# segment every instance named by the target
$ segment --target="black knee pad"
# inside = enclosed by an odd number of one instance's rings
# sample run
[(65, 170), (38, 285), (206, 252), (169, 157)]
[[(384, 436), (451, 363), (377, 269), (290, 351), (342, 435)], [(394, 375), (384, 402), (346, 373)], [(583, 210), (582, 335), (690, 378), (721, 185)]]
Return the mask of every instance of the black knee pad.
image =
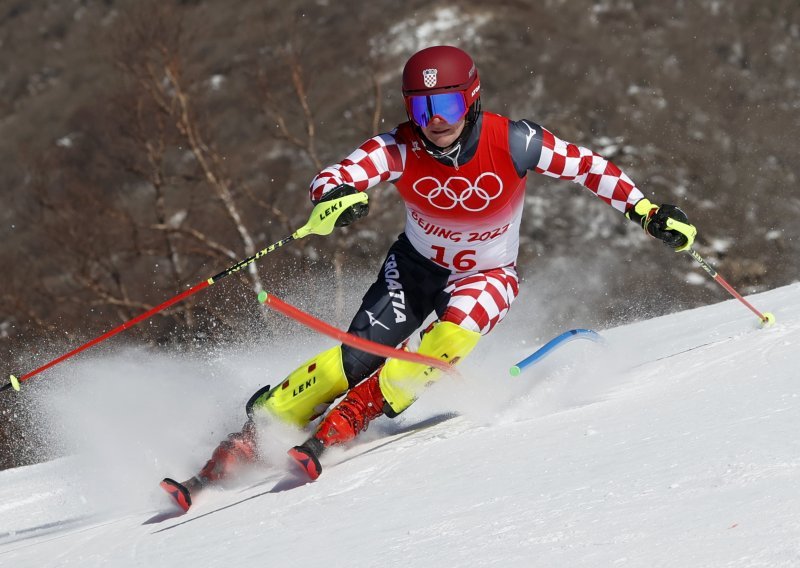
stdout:
[(349, 388), (352, 388), (371, 375), (382, 365), (385, 359), (379, 356), (374, 355), (343, 345), (342, 348), (342, 359), (344, 372), (349, 384)]

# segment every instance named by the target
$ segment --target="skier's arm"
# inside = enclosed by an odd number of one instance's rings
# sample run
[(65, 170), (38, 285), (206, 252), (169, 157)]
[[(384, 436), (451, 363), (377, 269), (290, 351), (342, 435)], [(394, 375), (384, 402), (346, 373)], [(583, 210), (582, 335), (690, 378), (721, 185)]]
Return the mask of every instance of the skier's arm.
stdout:
[(642, 226), (647, 234), (661, 240), (676, 250), (685, 250), (692, 245), (696, 231), (683, 211), (672, 205), (657, 206), (647, 200), (631, 179), (615, 164), (589, 149), (562, 140), (543, 127), (527, 120), (510, 122), (510, 146), (514, 163), (519, 173), (530, 170), (551, 177), (573, 181), (587, 188), (604, 201), (633, 221)]
[(359, 191), (363, 191), (374, 186), (383, 181), (392, 181), (400, 177), (403, 172), (405, 153), (404, 146), (399, 145), (393, 132), (378, 135), (368, 140), (341, 162), (327, 167), (317, 174), (310, 184), (310, 198), (315, 203), (321, 201), (327, 193), (342, 185), (349, 185)]
[(530, 170), (551, 177), (572, 181), (583, 186), (620, 212), (625, 213), (635, 205), (644, 196), (629, 177), (612, 162), (586, 148), (562, 140), (543, 127), (527, 120), (510, 123), (510, 132), (512, 156), (518, 169)]

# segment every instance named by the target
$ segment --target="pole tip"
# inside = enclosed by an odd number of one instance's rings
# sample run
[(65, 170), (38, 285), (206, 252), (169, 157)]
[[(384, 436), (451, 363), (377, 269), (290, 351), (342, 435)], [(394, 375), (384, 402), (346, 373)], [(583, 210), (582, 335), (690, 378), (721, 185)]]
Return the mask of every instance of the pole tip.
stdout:
[(266, 302), (268, 297), (268, 293), (265, 291), (261, 291), (258, 295), (258, 300), (261, 304)]
[(509, 370), (510, 375), (515, 377), (520, 375), (521, 371), (520, 367), (516, 366), (512, 366)]
[(20, 385), (19, 381), (16, 376), (12, 375), (10, 375), (10, 383), (13, 389), (18, 392), (20, 391)]
[(774, 324), (776, 320), (774, 314), (769, 312), (765, 312), (761, 315), (763, 316), (761, 323), (762, 327), (768, 327)]

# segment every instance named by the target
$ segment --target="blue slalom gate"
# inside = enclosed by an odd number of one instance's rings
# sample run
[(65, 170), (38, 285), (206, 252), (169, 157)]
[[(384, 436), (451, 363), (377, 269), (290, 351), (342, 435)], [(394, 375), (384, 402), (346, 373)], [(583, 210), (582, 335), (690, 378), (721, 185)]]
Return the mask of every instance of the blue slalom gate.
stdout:
[(533, 353), (510, 368), (509, 371), (512, 376), (517, 376), (526, 368), (538, 362), (551, 353), (558, 347), (576, 339), (586, 339), (594, 342), (603, 343), (604, 339), (597, 332), (587, 329), (574, 329), (565, 332), (552, 339)]

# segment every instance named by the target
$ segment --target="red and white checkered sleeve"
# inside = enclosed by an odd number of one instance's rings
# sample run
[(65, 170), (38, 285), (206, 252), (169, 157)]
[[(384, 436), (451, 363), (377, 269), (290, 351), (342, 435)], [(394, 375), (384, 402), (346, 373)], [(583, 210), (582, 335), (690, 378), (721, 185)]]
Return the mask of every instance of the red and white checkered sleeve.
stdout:
[(541, 155), (534, 171), (548, 176), (573, 181), (582, 185), (617, 210), (625, 212), (644, 196), (631, 179), (615, 164), (590, 150), (562, 140), (543, 127)]
[(391, 181), (400, 177), (403, 172), (406, 154), (406, 145), (398, 142), (395, 136), (395, 131), (391, 132), (378, 135), (368, 140), (341, 162), (328, 167), (319, 172), (312, 181), (310, 187), (310, 196), (313, 201), (318, 201), (329, 191), (341, 184), (348, 184), (354, 186), (358, 191), (363, 191), (383, 181)]

